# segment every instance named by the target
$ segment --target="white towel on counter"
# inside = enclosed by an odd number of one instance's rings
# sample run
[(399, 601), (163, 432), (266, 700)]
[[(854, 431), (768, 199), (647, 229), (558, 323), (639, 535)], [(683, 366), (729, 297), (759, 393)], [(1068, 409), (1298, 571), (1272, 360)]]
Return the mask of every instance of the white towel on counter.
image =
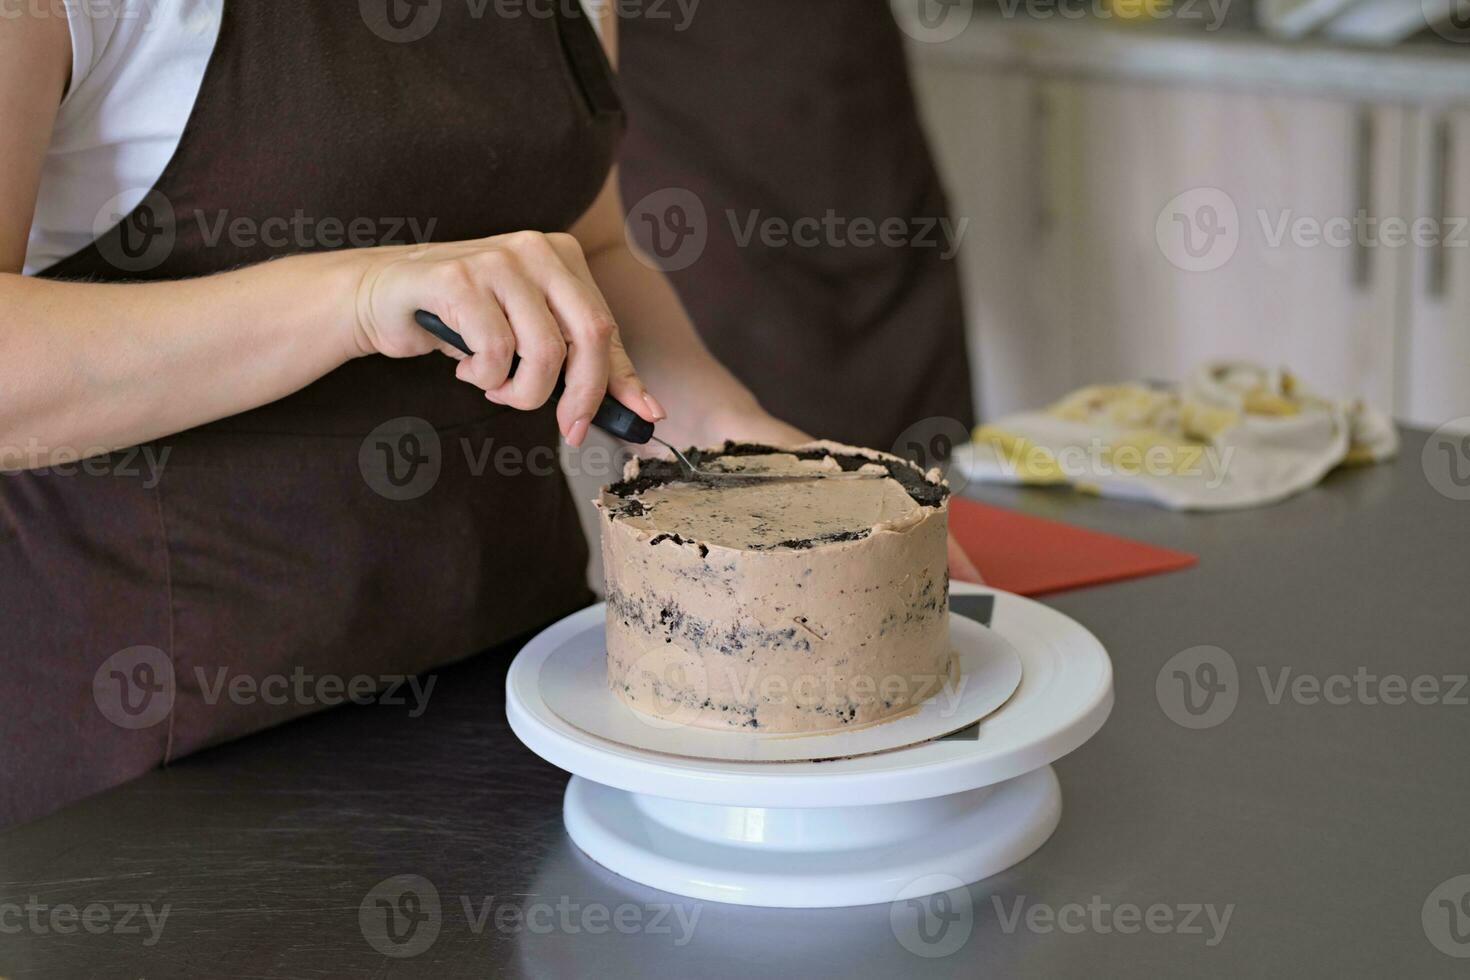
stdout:
[(956, 453), (956, 462), (971, 479), (1001, 483), (1068, 484), (1084, 492), (1152, 502), (1177, 510), (1215, 510), (1257, 506), (1276, 502), (1312, 486), (1336, 466), (1369, 464), (1393, 457), (1399, 440), (1390, 418), (1360, 402), (1342, 403), (1307, 392), (1291, 373), (1238, 362), (1214, 362), (1199, 368), (1178, 386), (1133, 383), (1084, 387), (1042, 411), (1015, 414), (975, 429), (973, 442)]

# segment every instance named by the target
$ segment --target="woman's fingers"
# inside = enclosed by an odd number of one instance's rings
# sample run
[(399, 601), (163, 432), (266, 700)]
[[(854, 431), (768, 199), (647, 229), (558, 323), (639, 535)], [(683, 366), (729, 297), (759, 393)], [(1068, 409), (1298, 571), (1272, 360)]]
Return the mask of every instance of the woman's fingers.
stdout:
[[(594, 280), (580, 245), (572, 235), (552, 234), (546, 237), (566, 271), (583, 285), (581, 293), (588, 315), (570, 321), (575, 325), (579, 320), (588, 335), (582, 342), (597, 349), (607, 370), (599, 363), (600, 385), (595, 399), (591, 399), (591, 415), (595, 412), (604, 391), (646, 420), (656, 422), (668, 417), (661, 405), (646, 390), (625, 350), (614, 318)], [(574, 327), (568, 365), (568, 392), (572, 386), (572, 362), (578, 354), (578, 338)]]
[(556, 318), (567, 346), (564, 374), (565, 387), (557, 408), (559, 428), (572, 446), (580, 445), (608, 387), (609, 361), (609, 339), (617, 334), (614, 318), (588, 270), (579, 244), (569, 234), (546, 235), (531, 247), (551, 311)]
[[(450, 348), (459, 360), (455, 373), (460, 380), (477, 386), (487, 391), (496, 389), (503, 385), (508, 377), (517, 348), (516, 337), (498, 302), (492, 299), (487, 302), (483, 300), (455, 307), (446, 323), (458, 332), (474, 355), (467, 357), (460, 351)], [(441, 348), (450, 346), (441, 343)]]
[[(594, 280), (580, 246), (571, 235), (522, 232), (477, 241), (418, 246), (409, 251), (384, 250), (384, 261), (370, 272), (359, 291), (357, 348), (403, 358), (436, 349), (460, 360), (456, 376), (485, 390), (487, 399), (524, 411), (542, 406), (563, 381), (557, 412), (559, 429), (572, 445), (580, 443), (607, 392), (648, 421), (660, 421), (667, 413), (645, 389), (622, 344), (615, 320)], [(433, 310), (458, 332), (474, 355), (467, 357), (429, 336), (412, 322), (416, 309)], [(520, 363), (509, 373), (517, 355)]]
[(607, 389), (614, 399), (631, 409), (647, 421), (658, 422), (668, 417), (667, 413), (653, 395), (646, 390), (626, 352), (619, 333), (615, 331), (609, 340), (609, 373)]
[(611, 315), (598, 297), (596, 302), (578, 284), (576, 291), (565, 285), (553, 293), (551, 305), (567, 340), (567, 355), (565, 365), (565, 388), (557, 409), (559, 427), (571, 445), (579, 445), (608, 388), (609, 368), (609, 339), (616, 331)]
[(546, 402), (557, 383), (567, 351), (567, 345), (559, 325), (548, 307), (545, 295), (535, 282), (521, 275), (500, 276), (495, 283), (495, 295), (506, 315), (515, 339), (515, 348), (520, 360), (514, 375), (497, 387), (487, 390), (487, 397), (493, 402), (524, 410), (535, 409)]

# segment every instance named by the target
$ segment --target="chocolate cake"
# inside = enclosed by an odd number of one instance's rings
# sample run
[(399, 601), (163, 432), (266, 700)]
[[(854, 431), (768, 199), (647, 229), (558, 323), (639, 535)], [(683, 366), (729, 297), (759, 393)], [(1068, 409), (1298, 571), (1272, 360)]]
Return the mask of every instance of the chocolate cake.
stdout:
[[(698, 469), (732, 475), (722, 479), (691, 479), (675, 461), (631, 460), (622, 480), (604, 489), (599, 500), (607, 596), (607, 675), (613, 691), (632, 708), (676, 723), (765, 732), (822, 732), (875, 723), (907, 711), (937, 691), (949, 677), (951, 654), (948, 635), (946, 537), (948, 490), (936, 471), (928, 474), (896, 456), (825, 442), (788, 449), (733, 443), (687, 454)], [(763, 480), (768, 475), (798, 476), (844, 474), (837, 479)]]

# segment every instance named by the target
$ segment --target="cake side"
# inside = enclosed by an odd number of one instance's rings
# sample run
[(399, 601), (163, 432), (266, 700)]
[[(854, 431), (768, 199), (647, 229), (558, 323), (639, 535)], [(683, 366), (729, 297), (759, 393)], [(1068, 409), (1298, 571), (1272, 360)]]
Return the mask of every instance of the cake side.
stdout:
[[(812, 455), (791, 465), (855, 470), (876, 463), (878, 479), (738, 487), (685, 487), (677, 474), (654, 467), (656, 479), (635, 461), (625, 480), (602, 494), (602, 548), (607, 588), (608, 683), (617, 695), (637, 710), (683, 724), (773, 732), (817, 732), (870, 724), (906, 711), (935, 693), (949, 678), (946, 547), (947, 489), (902, 459), (823, 442), (799, 449)], [(746, 446), (731, 465), (766, 455)], [(901, 481), (883, 473), (889, 466), (910, 470)], [(723, 458), (707, 451), (701, 467)]]

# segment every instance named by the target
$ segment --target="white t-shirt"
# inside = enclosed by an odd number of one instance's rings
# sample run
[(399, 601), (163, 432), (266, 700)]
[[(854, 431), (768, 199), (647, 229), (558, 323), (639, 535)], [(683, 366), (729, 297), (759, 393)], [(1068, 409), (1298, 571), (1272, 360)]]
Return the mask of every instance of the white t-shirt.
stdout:
[(31, 275), (82, 249), (132, 210), (156, 182), (175, 151), (197, 96), (220, 29), (222, 0), (66, 0), (72, 47), (71, 81), (61, 104), (43, 167), (23, 271)]

